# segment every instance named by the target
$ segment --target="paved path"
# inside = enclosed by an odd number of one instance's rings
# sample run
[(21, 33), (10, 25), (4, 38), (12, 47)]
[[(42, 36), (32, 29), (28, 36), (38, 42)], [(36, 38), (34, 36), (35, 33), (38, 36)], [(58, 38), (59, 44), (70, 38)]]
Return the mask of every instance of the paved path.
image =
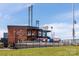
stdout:
[(12, 50), (14, 49), (6, 48), (0, 48), (0, 50)]

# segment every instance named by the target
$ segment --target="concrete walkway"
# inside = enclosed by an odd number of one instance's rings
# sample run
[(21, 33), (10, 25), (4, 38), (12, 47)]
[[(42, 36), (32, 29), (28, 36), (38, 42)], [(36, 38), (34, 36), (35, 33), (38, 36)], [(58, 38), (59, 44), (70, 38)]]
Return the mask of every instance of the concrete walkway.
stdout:
[(5, 48), (0, 48), (0, 50), (13, 50), (15, 49)]

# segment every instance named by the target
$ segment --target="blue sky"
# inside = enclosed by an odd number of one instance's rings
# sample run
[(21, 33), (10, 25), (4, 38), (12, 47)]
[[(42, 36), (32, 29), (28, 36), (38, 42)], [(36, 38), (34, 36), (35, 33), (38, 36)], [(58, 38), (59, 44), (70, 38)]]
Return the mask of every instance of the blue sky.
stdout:
[[(35, 22), (36, 20), (40, 20), (40, 26), (46, 26), (44, 25), (48, 26), (52, 26), (55, 28), (51, 31), (55, 32), (55, 35), (63, 39), (70, 38), (72, 38), (72, 4), (62, 3), (64, 4), (58, 4), (54, 3), (50, 4), (43, 3), (45, 4), (39, 3), (41, 4), (34, 4), (33, 2), (33, 26), (35, 26)], [(24, 23), (24, 25), (28, 24), (28, 6), (32, 5), (31, 4), (17, 3), (18, 4), (12, 3), (5, 3), (7, 4), (3, 3), (5, 4), (0, 4), (0, 31), (1, 35), (0, 33), (1, 37), (2, 37), (2, 33), (7, 31), (7, 25), (13, 25), (17, 24), (18, 25), (23, 25)], [(79, 25), (78, 21), (79, 22), (78, 18), (79, 19), (78, 15), (79, 17), (79, 4), (75, 4), (75, 18), (77, 22), (77, 24), (75, 25), (76, 27), (75, 31), (76, 29), (76, 38), (79, 38), (79, 37), (78, 33), (79, 35), (79, 30), (77, 29), (79, 29), (78, 25)]]

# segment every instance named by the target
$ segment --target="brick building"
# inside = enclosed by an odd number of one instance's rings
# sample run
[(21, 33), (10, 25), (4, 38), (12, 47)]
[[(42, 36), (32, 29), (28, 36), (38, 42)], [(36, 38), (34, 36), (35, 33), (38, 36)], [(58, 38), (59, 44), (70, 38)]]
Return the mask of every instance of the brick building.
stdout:
[(18, 26), (12, 25), (14, 26), (11, 25), (9, 26), (8, 27), (8, 44), (18, 43), (19, 42), (32, 41), (39, 39), (37, 38), (41, 38), (44, 39), (42, 38), (47, 39), (48, 38), (47, 33), (51, 31), (40, 29), (38, 28), (40, 27), (27, 26)]

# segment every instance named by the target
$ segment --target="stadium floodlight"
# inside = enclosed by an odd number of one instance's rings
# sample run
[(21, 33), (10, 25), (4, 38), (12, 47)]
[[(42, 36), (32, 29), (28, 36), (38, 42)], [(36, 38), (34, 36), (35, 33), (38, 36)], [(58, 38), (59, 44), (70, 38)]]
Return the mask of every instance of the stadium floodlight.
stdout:
[(76, 22), (74, 12), (75, 14), (74, 6), (75, 6), (73, 2), (72, 4), (72, 15), (73, 19), (72, 17), (73, 22), (73, 26), (72, 30), (73, 42), (75, 39), (75, 26)]

